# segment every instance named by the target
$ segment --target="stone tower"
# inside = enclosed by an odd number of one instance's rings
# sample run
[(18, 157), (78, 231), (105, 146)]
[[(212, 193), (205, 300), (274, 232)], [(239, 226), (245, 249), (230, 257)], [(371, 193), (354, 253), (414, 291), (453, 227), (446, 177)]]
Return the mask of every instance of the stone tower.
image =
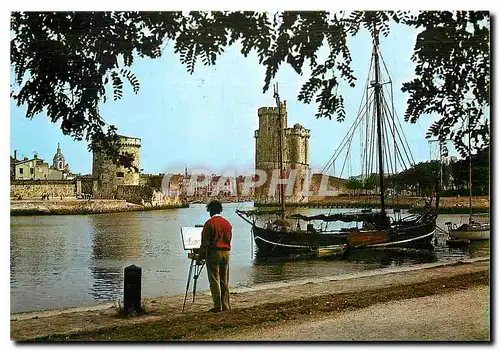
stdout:
[(310, 130), (306, 129), (299, 124), (295, 124), (293, 128), (287, 128), (287, 120), (286, 101), (281, 104), (281, 116), (278, 116), (278, 107), (262, 107), (258, 109), (259, 125), (259, 129), (255, 131), (256, 146), (255, 157), (255, 167), (266, 172), (267, 176), (266, 182), (261, 186), (255, 189), (255, 203), (277, 203), (279, 194), (276, 190), (269, 195), (269, 187), (272, 181), (273, 170), (279, 170), (279, 135), (280, 117), (284, 132), (283, 167), (287, 178), (291, 173), (296, 173), (292, 194), (286, 197), (286, 203), (302, 202), (306, 202), (308, 198), (303, 196), (303, 189), (308, 187), (307, 183), (309, 168), (309, 144)]
[(139, 185), (140, 176), (139, 171), (139, 150), (141, 146), (141, 139), (123, 136), (119, 136), (119, 154), (130, 153), (134, 158), (132, 164), (134, 167), (130, 169), (121, 165), (117, 165), (106, 155), (99, 151), (94, 151), (93, 156), (92, 175), (97, 181), (97, 197), (111, 199), (115, 197), (116, 191), (118, 185)]

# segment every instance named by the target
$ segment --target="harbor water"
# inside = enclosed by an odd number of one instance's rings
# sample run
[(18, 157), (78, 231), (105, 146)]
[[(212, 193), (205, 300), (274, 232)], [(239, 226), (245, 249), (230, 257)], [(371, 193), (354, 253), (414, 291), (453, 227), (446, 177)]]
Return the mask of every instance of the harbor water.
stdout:
[[(202, 224), (209, 218), (204, 205), (195, 203), (188, 208), (153, 211), (82, 215), (44, 216), (27, 216), (11, 217), (10, 252), (11, 256), (10, 277), (10, 306), (13, 313), (83, 306), (121, 300), (123, 295), (123, 271), (125, 267), (134, 264), (142, 268), (142, 298), (184, 293), (190, 261), (183, 246), (179, 227)], [(233, 224), (233, 237), (230, 268), (230, 286), (248, 286), (257, 283), (346, 274), (392, 266), (397, 267), (467, 257), (489, 256), (489, 241), (476, 242), (462, 248), (447, 248), (445, 233), (436, 232), (434, 250), (388, 249), (366, 250), (341, 258), (315, 259), (263, 259), (255, 256), (256, 249), (252, 240), (250, 226), (235, 214), (236, 209), (251, 209), (252, 203), (224, 204), (223, 215)], [(465, 215), (441, 215), (438, 219), (438, 227), (445, 229), (444, 223), (448, 221), (459, 223), (466, 220)], [(204, 270), (198, 282), (198, 290), (208, 290), (208, 281)], [(336, 210), (300, 208), (302, 214), (317, 214)]]

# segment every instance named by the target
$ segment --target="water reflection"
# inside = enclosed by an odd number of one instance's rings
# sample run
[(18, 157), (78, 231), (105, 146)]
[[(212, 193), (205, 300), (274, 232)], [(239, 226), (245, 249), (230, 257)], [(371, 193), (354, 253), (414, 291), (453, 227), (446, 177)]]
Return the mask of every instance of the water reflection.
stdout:
[(141, 257), (141, 230), (137, 216), (124, 213), (119, 213), (114, 216), (106, 215), (101, 215), (89, 216), (90, 229), (92, 236), (92, 262), (89, 266), (90, 273), (92, 280), (92, 286), (88, 291), (91, 296), (97, 300), (113, 300), (120, 299), (123, 286), (123, 266), (122, 262)]
[(400, 266), (404, 264), (415, 264), (435, 262), (438, 260), (435, 252), (431, 249), (394, 248), (366, 248), (368, 249), (351, 250), (344, 258), (346, 261), (351, 262), (372, 264), (374, 263), (383, 266), (392, 266), (390, 265)]
[(114, 300), (118, 299), (122, 295), (123, 283), (123, 279), (122, 270), (117, 267), (90, 267), (91, 274), (93, 279), (92, 285), (92, 289), (88, 292), (93, 296), (95, 300)]
[[(57, 276), (61, 273), (64, 267), (62, 263), (67, 249), (68, 239), (64, 230), (65, 224), (64, 218), (55, 218), (53, 223), (44, 224), (42, 220), (41, 223), (32, 223), (28, 217), (23, 218), (16, 231), (12, 232), (10, 237), (11, 275), (15, 282), (16, 277), (20, 275), (28, 275), (32, 279), (36, 281), (43, 280), (44, 273), (47, 271), (47, 267), (51, 267), (50, 274)], [(50, 226), (52, 230), (48, 231), (43, 230), (43, 226)]]
[(141, 251), (141, 232), (137, 222), (136, 216), (125, 216), (121, 213), (112, 217), (99, 215), (89, 216), (89, 220), (92, 236), (92, 256), (94, 260), (107, 259), (130, 259), (140, 257)]
[[(180, 227), (204, 223), (208, 216), (203, 203), (186, 209), (106, 214), (98, 215), (11, 217), (11, 312), (19, 312), (86, 305), (98, 301), (122, 299), (123, 271), (126, 266), (134, 264), (142, 268), (142, 295), (148, 297), (184, 293), (190, 261), (182, 246)], [(459, 257), (475, 257), (489, 255), (489, 242), (476, 242), (464, 248), (450, 248), (446, 246), (446, 235), (438, 233), (434, 251), (376, 250), (349, 253), (345, 258), (304, 259), (300, 257), (276, 258), (262, 258), (255, 254), (257, 250), (250, 234), (250, 226), (234, 213), (236, 208), (247, 209), (252, 207), (252, 203), (236, 204), (224, 204), (223, 215), (233, 224), (233, 240), (231, 253), (230, 284), (234, 286), (268, 282), (347, 274), (391, 266), (401, 266), (425, 262), (443, 261)], [(207, 274), (203, 272), (198, 282), (199, 290), (208, 290)], [(296, 212), (311, 215), (331, 210), (299, 208)], [(449, 221), (451, 216), (443, 217), (441, 222)]]

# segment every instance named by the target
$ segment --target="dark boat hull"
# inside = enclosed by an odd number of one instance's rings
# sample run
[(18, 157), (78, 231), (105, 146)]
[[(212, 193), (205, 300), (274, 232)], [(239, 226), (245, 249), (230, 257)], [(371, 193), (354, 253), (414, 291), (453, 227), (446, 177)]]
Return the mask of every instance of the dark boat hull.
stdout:
[(320, 234), (309, 232), (288, 232), (266, 229), (254, 226), (253, 231), (254, 240), (260, 253), (266, 253), (270, 255), (305, 254), (317, 254), (320, 249), (334, 249), (342, 250), (347, 241), (347, 234)]
[(276, 255), (299, 254), (310, 254), (315, 255), (322, 250), (330, 250), (339, 253), (349, 248), (402, 247), (419, 248), (431, 246), (435, 230), (435, 222), (429, 222), (427, 223), (411, 225), (403, 227), (393, 227), (387, 230), (350, 232), (340, 232), (319, 233), (303, 231), (292, 231), (288, 232), (262, 228), (255, 226), (253, 228), (254, 240), (260, 254)]

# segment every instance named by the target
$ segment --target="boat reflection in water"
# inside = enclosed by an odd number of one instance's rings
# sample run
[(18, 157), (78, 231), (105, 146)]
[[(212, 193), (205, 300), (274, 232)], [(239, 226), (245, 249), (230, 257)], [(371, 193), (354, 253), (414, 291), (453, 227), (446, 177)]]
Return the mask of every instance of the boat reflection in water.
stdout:
[(438, 261), (438, 257), (434, 251), (432, 245), (427, 248), (402, 248), (398, 247), (388, 248), (373, 248), (349, 249), (337, 254), (329, 254), (317, 256), (313, 256), (309, 254), (296, 254), (269, 256), (267, 251), (256, 251), (254, 263), (257, 265), (261, 264), (281, 262), (293, 262), (305, 260), (321, 260), (330, 261), (335, 260), (341, 262), (347, 262), (363, 264), (376, 264), (382, 266), (410, 264), (428, 263)]
[(429, 249), (397, 248), (367, 248), (362, 250), (358, 250), (354, 249), (349, 251), (344, 257), (345, 260), (349, 262), (364, 263), (378, 263), (384, 266), (396, 265), (399, 266), (405, 264), (415, 264), (436, 262), (438, 259), (435, 252)]

